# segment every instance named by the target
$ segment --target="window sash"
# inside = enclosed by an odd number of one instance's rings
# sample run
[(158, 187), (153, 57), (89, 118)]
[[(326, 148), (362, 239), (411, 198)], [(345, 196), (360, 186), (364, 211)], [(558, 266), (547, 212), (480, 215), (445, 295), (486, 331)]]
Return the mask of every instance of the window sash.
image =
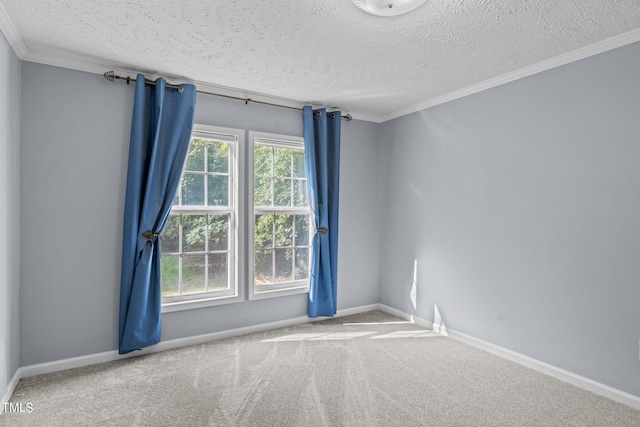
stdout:
[[(291, 161), (291, 168), (289, 176), (281, 176), (275, 173), (274, 168), (275, 159), (271, 158), (270, 174), (255, 174), (255, 148), (259, 146), (304, 150), (304, 143), (302, 138), (296, 137), (250, 132), (248, 152), (249, 180), (249, 191), (248, 198), (250, 206), (248, 210), (251, 214), (249, 225), (249, 258), (248, 262), (249, 270), (249, 299), (255, 299), (297, 293), (307, 292), (309, 287), (309, 272), (310, 268), (313, 221), (313, 216), (307, 199), (307, 204), (303, 206), (276, 206), (273, 179), (285, 179), (307, 181), (306, 172), (304, 177), (295, 176), (293, 155)], [(292, 246), (285, 248), (281, 248), (273, 242), (271, 248), (256, 248), (255, 241), (255, 220), (257, 215), (275, 215), (301, 215), (308, 216), (309, 231), (308, 246), (297, 246), (293, 238), (295, 234), (295, 223), (293, 224), (292, 237)], [(277, 274), (275, 263), (276, 257), (275, 251), (280, 249), (292, 249), (292, 281), (274, 283), (256, 284), (256, 255), (259, 250), (272, 252), (271, 276), (273, 281)], [(270, 193), (271, 205), (266, 206), (254, 204), (255, 200), (255, 189), (254, 185), (257, 178), (264, 178), (272, 180)], [(307, 278), (295, 280), (295, 254), (300, 248), (308, 251)], [(295, 204), (293, 182), (291, 188), (290, 203)]]
[[(178, 285), (177, 290), (178, 294), (163, 296), (168, 300), (185, 300), (215, 293), (223, 295), (230, 294), (233, 290), (233, 275), (231, 269), (233, 266), (233, 262), (230, 249), (233, 232), (231, 225), (231, 215), (219, 215), (215, 214), (214, 216), (227, 216), (226, 245), (226, 249), (212, 249), (210, 246), (210, 238), (209, 229), (211, 217), (207, 215), (205, 225), (204, 248), (201, 250), (185, 250), (184, 245), (184, 227), (183, 218), (190, 215), (183, 215), (177, 214), (179, 221), (178, 245), (177, 252), (167, 251), (163, 250), (163, 257), (166, 256), (166, 259), (176, 258), (178, 263)], [(186, 285), (184, 278), (184, 263), (185, 257), (192, 257), (195, 256), (204, 256), (203, 283), (204, 289), (200, 292), (185, 292)], [(211, 290), (209, 289), (212, 285), (209, 268), (214, 265), (213, 257), (217, 255), (225, 255), (226, 279), (226, 284), (225, 289)]]
[[(231, 129), (199, 125), (195, 125), (190, 139), (201, 139), (228, 144), (227, 172), (208, 171), (207, 150), (203, 156), (203, 171), (186, 171), (187, 158), (181, 176), (181, 187), (185, 172), (190, 174), (206, 176), (227, 176), (227, 206), (207, 205), (209, 196), (208, 191), (208, 179), (204, 179), (205, 190), (204, 197), (204, 205), (182, 205), (182, 190), (177, 191), (178, 204), (174, 204), (169, 215), (228, 215), (229, 219), (227, 235), (227, 248), (223, 250), (209, 250), (209, 239), (205, 237), (205, 250), (183, 252), (182, 228), (180, 226), (179, 253), (171, 252), (163, 253), (163, 256), (182, 258), (186, 255), (201, 256), (205, 257), (203, 292), (162, 296), (163, 312), (179, 310), (223, 303), (241, 301), (243, 297), (243, 290), (240, 286), (238, 266), (242, 264), (241, 255), (238, 246), (241, 233), (238, 226), (243, 217), (240, 211), (238, 191), (241, 183), (240, 169), (242, 165), (241, 159), (244, 131)], [(211, 264), (207, 264), (215, 255), (226, 254), (227, 282), (227, 288), (222, 290), (211, 290), (208, 275)], [(182, 293), (184, 284), (180, 284), (178, 289)], [(204, 226), (209, 228), (209, 222)], [(181, 268), (183, 263), (179, 262)]]

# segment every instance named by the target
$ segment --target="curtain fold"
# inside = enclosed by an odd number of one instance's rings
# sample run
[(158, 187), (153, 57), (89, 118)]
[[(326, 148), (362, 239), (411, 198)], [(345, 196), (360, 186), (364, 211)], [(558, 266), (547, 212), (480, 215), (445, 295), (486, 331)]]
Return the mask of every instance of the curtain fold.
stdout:
[(158, 237), (163, 230), (178, 186), (190, 139), (196, 100), (196, 91), (194, 85), (181, 85), (182, 90), (166, 89), (166, 81), (161, 78), (155, 81), (155, 86), (147, 85), (144, 75), (138, 74), (136, 84), (129, 153), (124, 217), (119, 324), (119, 353), (123, 354), (160, 342), (161, 284), (161, 243)]
[(324, 108), (314, 112), (310, 106), (305, 106), (303, 110), (305, 161), (307, 172), (310, 207), (314, 215), (315, 229), (312, 245), (308, 315), (312, 318), (320, 316), (334, 316), (337, 310), (337, 272), (339, 192), (340, 144), (341, 114), (338, 110), (328, 114)]

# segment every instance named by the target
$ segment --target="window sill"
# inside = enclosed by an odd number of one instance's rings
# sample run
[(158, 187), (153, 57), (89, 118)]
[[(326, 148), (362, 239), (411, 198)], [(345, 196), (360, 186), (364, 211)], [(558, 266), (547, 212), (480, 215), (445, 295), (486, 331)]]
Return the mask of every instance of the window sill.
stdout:
[(308, 293), (309, 289), (308, 283), (300, 286), (292, 286), (285, 288), (276, 288), (256, 291), (255, 288), (251, 289), (249, 300), (256, 300), (263, 299), (286, 296), (291, 295)]
[(242, 302), (244, 299), (238, 295), (227, 295), (223, 296), (213, 296), (205, 298), (191, 299), (187, 300), (164, 302), (162, 303), (161, 312), (164, 313), (188, 310), (220, 305)]

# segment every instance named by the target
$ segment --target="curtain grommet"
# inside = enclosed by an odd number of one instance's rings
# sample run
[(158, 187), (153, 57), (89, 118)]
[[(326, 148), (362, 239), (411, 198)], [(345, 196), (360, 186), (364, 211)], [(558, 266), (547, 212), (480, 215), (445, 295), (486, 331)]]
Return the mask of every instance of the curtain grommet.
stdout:
[(319, 232), (323, 234), (326, 234), (328, 231), (327, 227), (324, 227), (324, 226), (317, 229), (316, 228), (316, 232)]

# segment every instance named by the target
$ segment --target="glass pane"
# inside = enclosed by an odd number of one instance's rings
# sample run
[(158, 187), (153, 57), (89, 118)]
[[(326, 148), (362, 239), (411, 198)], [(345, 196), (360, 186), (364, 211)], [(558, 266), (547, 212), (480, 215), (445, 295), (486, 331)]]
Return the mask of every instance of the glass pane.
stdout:
[(195, 139), (195, 138), (191, 140), (187, 155), (184, 171), (204, 171), (204, 146), (207, 141), (200, 139)]
[(179, 294), (179, 256), (173, 255), (163, 255), (161, 259), (161, 274), (162, 292), (162, 296), (170, 296)]
[(254, 148), (254, 174), (257, 176), (273, 176), (271, 168), (272, 156), (272, 147), (260, 145), (256, 144)]
[(162, 253), (175, 253), (179, 252), (179, 229), (180, 215), (170, 215), (167, 220), (164, 231), (161, 236)]
[(228, 238), (230, 215), (209, 215), (208, 248), (209, 251), (222, 250), (228, 250)]
[(297, 179), (293, 180), (294, 202), (294, 206), (308, 206), (308, 201), (307, 196), (308, 192), (307, 187), (307, 180), (302, 180)]
[(258, 248), (269, 248), (273, 246), (273, 227), (274, 215), (255, 215), (255, 231), (254, 229), (255, 247)]
[(294, 159), (294, 177), (306, 178), (306, 173), (304, 155), (304, 150), (292, 150)]
[(182, 215), (183, 235), (183, 252), (205, 251), (206, 215)]
[(183, 205), (192, 205), (204, 206), (204, 175), (198, 174), (184, 173), (182, 184), (182, 194), (183, 198), (182, 201)]
[(273, 147), (274, 159), (274, 176), (279, 177), (291, 177), (292, 175), (291, 170), (292, 150), (287, 148)]
[(289, 282), (293, 280), (293, 249), (275, 249), (276, 267), (276, 282)]
[(269, 284), (273, 283), (273, 250), (255, 250), (255, 262), (254, 260), (255, 267), (255, 285)]
[(254, 185), (254, 206), (272, 206), (271, 195), (271, 178), (255, 178)]
[(296, 215), (295, 220), (295, 231), (296, 235), (295, 239), (295, 246), (309, 246), (309, 215)]
[(274, 178), (274, 206), (291, 206), (291, 185), (292, 181), (289, 179)]
[(229, 144), (227, 143), (215, 141), (208, 141), (208, 172), (228, 173), (229, 169)]
[(228, 289), (228, 254), (210, 254), (208, 257), (208, 291), (215, 291)]
[(297, 248), (295, 251), (295, 280), (308, 279), (309, 277), (309, 249), (301, 249)]
[(205, 292), (205, 255), (182, 255), (182, 284), (183, 294), (201, 292)]
[(228, 176), (212, 175), (208, 175), (208, 206), (228, 206)]
[(275, 246), (278, 247), (289, 247), (293, 246), (293, 215), (275, 215), (275, 235), (276, 239)]

